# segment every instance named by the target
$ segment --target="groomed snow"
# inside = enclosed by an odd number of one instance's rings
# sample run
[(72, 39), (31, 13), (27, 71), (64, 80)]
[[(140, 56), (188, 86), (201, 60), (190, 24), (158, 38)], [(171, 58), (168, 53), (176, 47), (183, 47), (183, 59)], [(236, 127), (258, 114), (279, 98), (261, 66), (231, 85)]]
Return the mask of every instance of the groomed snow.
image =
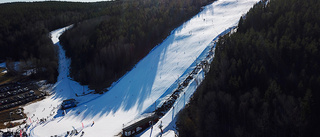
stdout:
[[(220, 0), (207, 6), (197, 15), (173, 31), (171, 35), (159, 45), (155, 48), (130, 71), (125, 75), (106, 93), (102, 95), (89, 94), (89, 95), (77, 97), (76, 94), (81, 95), (83, 91), (86, 93), (90, 92), (86, 86), (82, 86), (72, 80), (68, 76), (68, 68), (71, 61), (65, 57), (64, 51), (58, 41), (59, 36), (66, 28), (61, 29), (51, 32), (53, 42), (60, 48), (59, 57), (59, 72), (58, 81), (52, 90), (52, 95), (41, 101), (24, 107), (26, 113), (32, 123), (28, 131), (32, 136), (38, 137), (59, 135), (64, 136), (67, 131), (71, 131), (74, 128), (81, 130), (84, 124), (84, 136), (90, 137), (93, 136), (112, 136), (119, 135), (123, 126), (145, 113), (147, 109), (151, 107), (156, 100), (168, 94), (167, 89), (171, 87), (177, 80), (181, 76), (189, 70), (191, 65), (208, 46), (213, 39), (219, 34), (232, 26), (236, 25), (240, 17), (248, 11), (258, 0)], [(170, 110), (161, 120), (167, 132), (166, 135), (171, 136), (173, 131), (172, 129), (177, 112), (182, 109), (185, 103), (193, 93), (197, 86), (193, 81), (186, 90), (186, 100), (181, 101), (182, 97), (175, 102), (181, 105), (174, 110)], [(67, 114), (62, 116), (62, 112), (56, 109), (63, 99), (74, 98), (79, 102), (78, 107), (67, 110)], [(150, 130), (144, 132), (143, 136), (154, 136), (159, 134), (159, 130), (155, 127), (151, 135)], [(42, 118), (47, 118), (46, 122), (41, 124), (36, 122)]]

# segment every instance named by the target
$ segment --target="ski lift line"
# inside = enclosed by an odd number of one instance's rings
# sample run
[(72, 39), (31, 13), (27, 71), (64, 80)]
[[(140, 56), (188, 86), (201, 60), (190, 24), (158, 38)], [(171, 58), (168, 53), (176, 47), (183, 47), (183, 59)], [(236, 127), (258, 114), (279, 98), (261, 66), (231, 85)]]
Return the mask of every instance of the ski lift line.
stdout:
[[(192, 63), (195, 65), (190, 66), (187, 70), (191, 69), (193, 71), (189, 71), (184, 72), (187, 74), (186, 77), (183, 82), (180, 83), (177, 81), (178, 79), (176, 81), (178, 87), (174, 88), (171, 92), (170, 98), (169, 96), (166, 100), (166, 101), (161, 104), (161, 107), (155, 109), (154, 113), (152, 113), (160, 118), (162, 118), (167, 112), (172, 110), (173, 111), (172, 115), (172, 119), (175, 118), (175, 114), (178, 112), (174, 113), (175, 109), (173, 108), (178, 104), (182, 94), (186, 95), (185, 94), (185, 90), (191, 82), (192, 83), (197, 77), (198, 74), (199, 76), (199, 73), (194, 74), (192, 73), (193, 72), (197, 69), (199, 69), (200, 72), (201, 70), (203, 65), (210, 65), (208, 64), (203, 64), (201, 60), (198, 64), (196, 60)], [(138, 125), (140, 124), (136, 123), (133, 123), (128, 126), (124, 128), (123, 129), (123, 133), (129, 128), (133, 128)], [(154, 106), (156, 106), (156, 102), (155, 100)], [(181, 87), (182, 84), (182, 89), (179, 89), (179, 87)], [(176, 84), (172, 84), (171, 86), (176, 85)], [(140, 121), (137, 122), (141, 122), (141, 119)], [(196, 76), (192, 76), (195, 75), (197, 75)], [(183, 84), (187, 83), (186, 84), (186, 85)], [(181, 78), (183, 75), (180, 77)], [(127, 134), (122, 134), (125, 135)], [(179, 101), (178, 99), (179, 97)], [(153, 106), (152, 104), (151, 106)], [(168, 108), (169, 106), (169, 110)], [(142, 120), (144, 120), (143, 118)], [(157, 122), (156, 120), (155, 122)]]
[[(173, 91), (174, 91), (166, 100), (158, 109), (163, 108), (165, 109), (160, 110), (160, 112), (156, 110), (155, 114), (159, 116), (159, 120), (160, 119), (166, 115), (171, 111), (172, 111), (172, 119), (174, 119), (175, 118), (177, 113), (186, 105), (186, 92), (188, 91), (192, 93), (188, 93), (187, 92), (189, 100), (193, 93), (195, 92), (196, 88), (192, 90), (187, 90), (188, 87), (189, 89), (189, 85), (193, 83), (195, 81), (200, 84), (203, 80), (204, 79), (198, 79), (199, 75), (205, 75), (206, 71), (207, 73), (210, 68), (210, 65), (212, 60), (214, 57), (214, 51), (212, 55), (211, 56), (209, 52), (215, 50), (216, 42), (215, 42), (220, 36), (232, 31), (236, 27), (229, 27), (231, 28), (227, 29), (214, 39), (210, 43), (207, 48), (203, 51), (197, 59), (198, 60), (194, 61), (186, 71), (185, 74), (189, 74), (187, 76), (181, 84), (182, 86), (183, 86), (181, 90), (177, 88), (174, 88)], [(179, 108), (179, 103), (184, 103), (184, 105), (182, 105), (182, 108)], [(191, 72), (192, 73), (186, 73), (189, 69), (193, 68)], [(168, 106), (163, 107), (164, 105), (168, 105), (165, 103), (168, 103), (169, 109), (165, 108)], [(176, 91), (177, 93), (178, 91), (178, 95), (174, 95)], [(197, 69), (199, 69), (198, 72), (194, 73)], [(195, 61), (197, 61), (200, 60), (199, 64)], [(177, 96), (177, 98), (173, 98), (173, 96)], [(183, 85), (185, 83), (186, 81), (186, 85)], [(203, 62), (203, 61), (207, 61), (208, 62)], [(195, 86), (198, 87), (198, 84)], [(197, 80), (201, 81), (197, 82)]]
[[(235, 26), (231, 26), (233, 27), (230, 27), (218, 35), (214, 38), (212, 40), (208, 45), (203, 51), (194, 61), (186, 70), (176, 81), (174, 81), (172, 85), (168, 88), (166, 90), (160, 97), (156, 100), (158, 104), (157, 106), (161, 106), (165, 102), (160, 100), (165, 100), (166, 96), (173, 93), (177, 88), (179, 86), (175, 83), (178, 83), (189, 76), (190, 74), (198, 64), (197, 62), (199, 61), (200, 62), (205, 59), (207, 55), (210, 50), (215, 50), (215, 43), (219, 38), (221, 36), (226, 34), (235, 28), (237, 27)], [(142, 114), (149, 113), (150, 113), (151, 107), (153, 107), (155, 105), (154, 103), (150, 105)], [(210, 64), (213, 58), (213, 56), (209, 59), (208, 63)], [(214, 53), (213, 54), (214, 56)]]

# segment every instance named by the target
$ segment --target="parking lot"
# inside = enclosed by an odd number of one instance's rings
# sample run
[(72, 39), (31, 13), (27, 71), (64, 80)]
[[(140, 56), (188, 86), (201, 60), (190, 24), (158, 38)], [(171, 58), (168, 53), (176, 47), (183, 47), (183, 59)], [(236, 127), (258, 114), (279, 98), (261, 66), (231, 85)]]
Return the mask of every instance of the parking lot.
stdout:
[(21, 105), (25, 104), (34, 100), (41, 98), (45, 96), (45, 94), (36, 90), (36, 85), (29, 83), (21, 83), (17, 82), (15, 83), (5, 84), (0, 86), (0, 111), (15, 107)]
[(23, 110), (20, 106), (24, 105), (28, 103), (44, 97), (45, 93), (38, 90), (38, 86), (37, 85), (32, 83), (33, 82), (16, 82), (12, 83), (4, 84), (0, 85), (0, 124), (1, 122), (0, 128), (3, 128), (12, 126), (19, 123), (9, 123), (12, 125), (6, 125), (3, 123), (16, 120), (23, 119), (26, 117), (24, 113), (23, 115)]

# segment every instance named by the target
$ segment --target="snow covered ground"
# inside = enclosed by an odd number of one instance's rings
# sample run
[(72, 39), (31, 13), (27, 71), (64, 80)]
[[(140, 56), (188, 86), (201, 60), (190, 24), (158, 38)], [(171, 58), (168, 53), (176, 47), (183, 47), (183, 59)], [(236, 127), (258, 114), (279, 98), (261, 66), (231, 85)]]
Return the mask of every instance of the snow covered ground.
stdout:
[[(62, 112), (58, 110), (63, 100), (72, 98), (76, 98), (80, 102), (84, 102), (95, 98), (100, 95), (81, 96), (77, 97), (77, 95), (82, 95), (84, 92), (85, 94), (93, 91), (88, 89), (88, 86), (82, 86), (78, 83), (72, 80), (68, 76), (69, 73), (70, 59), (66, 58), (65, 52), (59, 42), (58, 38), (64, 31), (72, 26), (71, 24), (70, 26), (60, 29), (51, 32), (51, 38), (54, 44), (59, 45), (59, 74), (58, 79), (56, 84), (52, 86), (51, 94), (52, 95), (41, 101), (28, 105), (24, 107), (24, 111), (28, 117), (27, 123), (31, 125), (29, 129), (33, 131), (34, 127), (41, 124), (38, 124), (40, 119), (45, 118), (47, 119), (47, 123), (52, 120), (56, 120), (57, 117), (60, 117)], [(42, 136), (47, 136), (48, 133), (44, 132), (46, 133), (39, 135)], [(34, 132), (31, 132), (32, 137)]]
[[(70, 60), (65, 57), (64, 51), (58, 41), (58, 38), (63, 31), (71, 26), (51, 32), (52, 40), (60, 48), (59, 57), (59, 71), (58, 82), (53, 86), (52, 95), (41, 101), (24, 107), (26, 113), (29, 118), (28, 123), (32, 123), (28, 131), (31, 136), (40, 137), (57, 135), (62, 136), (75, 128), (85, 132), (84, 136), (112, 136), (119, 135), (124, 125), (150, 111), (155, 102), (161, 102), (162, 98), (171, 93), (170, 89), (179, 80), (177, 79), (192, 70), (191, 66), (203, 51), (209, 46), (211, 41), (219, 34), (232, 26), (236, 25), (240, 17), (248, 11), (258, 0), (220, 0), (207, 6), (197, 15), (173, 31), (171, 35), (156, 47), (129, 72), (110, 88), (108, 92), (102, 95), (91, 94), (84, 96), (80, 96), (83, 92), (87, 93), (91, 92), (87, 86), (82, 86), (68, 77)], [(175, 104), (175, 109), (171, 109), (161, 120), (165, 130), (165, 135), (169, 136), (174, 135), (173, 127), (175, 122), (177, 112), (183, 107), (195, 90), (198, 85), (193, 80), (185, 91), (185, 99), (182, 95)], [(63, 115), (61, 110), (57, 109), (62, 101), (69, 98), (73, 98), (79, 101), (78, 107), (66, 110), (67, 114)], [(160, 131), (158, 128), (153, 128), (153, 131), (149, 129), (142, 134), (142, 136), (154, 136), (159, 135)], [(40, 123), (38, 119), (47, 118), (46, 122)], [(203, 77), (200, 72), (198, 77), (201, 81)]]

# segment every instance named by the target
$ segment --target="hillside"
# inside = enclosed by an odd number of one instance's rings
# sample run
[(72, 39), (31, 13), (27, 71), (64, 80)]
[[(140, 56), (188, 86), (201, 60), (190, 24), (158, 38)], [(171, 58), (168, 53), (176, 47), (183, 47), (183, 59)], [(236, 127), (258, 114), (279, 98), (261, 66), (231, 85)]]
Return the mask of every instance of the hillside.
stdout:
[(67, 56), (72, 59), (70, 76), (82, 84), (88, 85), (93, 89), (97, 90), (98, 92), (110, 86), (112, 82), (116, 81), (132, 68), (135, 64), (149, 53), (151, 49), (164, 40), (170, 33), (173, 29), (177, 27), (200, 11), (202, 7), (216, 0), (134, 0), (132, 1), (126, 1), (121, 4), (113, 5), (111, 9), (106, 12), (105, 17), (101, 18), (97, 18), (78, 23), (71, 29), (65, 32), (61, 37), (61, 43), (66, 51)]
[(60, 2), (51, 1), (47, 2), (24, 2), (0, 4), (0, 63), (5, 61), (12, 62), (19, 61), (26, 64), (25, 69), (36, 69), (36, 74), (31, 78), (47, 80), (52, 83), (56, 82), (58, 73), (57, 69), (58, 67), (57, 48), (54, 46), (49, 37), (49, 31), (87, 19), (101, 16), (104, 11), (108, 9), (110, 4), (116, 4), (117, 2), (82, 3), (70, 2)]
[(215, 57), (211, 65), (211, 69), (202, 84), (197, 90), (188, 107), (179, 115), (179, 119), (177, 123), (179, 133), (181, 137), (190, 136), (246, 136), (319, 136), (319, 122), (320, 96), (318, 91), (320, 88), (320, 69), (319, 62), (320, 58), (319, 49), (319, 36), (320, 32), (319, 25), (320, 1), (314, 0), (272, 0), (269, 2), (261, 2), (252, 8), (245, 18), (241, 18), (239, 24), (237, 32), (220, 38), (217, 44)]

